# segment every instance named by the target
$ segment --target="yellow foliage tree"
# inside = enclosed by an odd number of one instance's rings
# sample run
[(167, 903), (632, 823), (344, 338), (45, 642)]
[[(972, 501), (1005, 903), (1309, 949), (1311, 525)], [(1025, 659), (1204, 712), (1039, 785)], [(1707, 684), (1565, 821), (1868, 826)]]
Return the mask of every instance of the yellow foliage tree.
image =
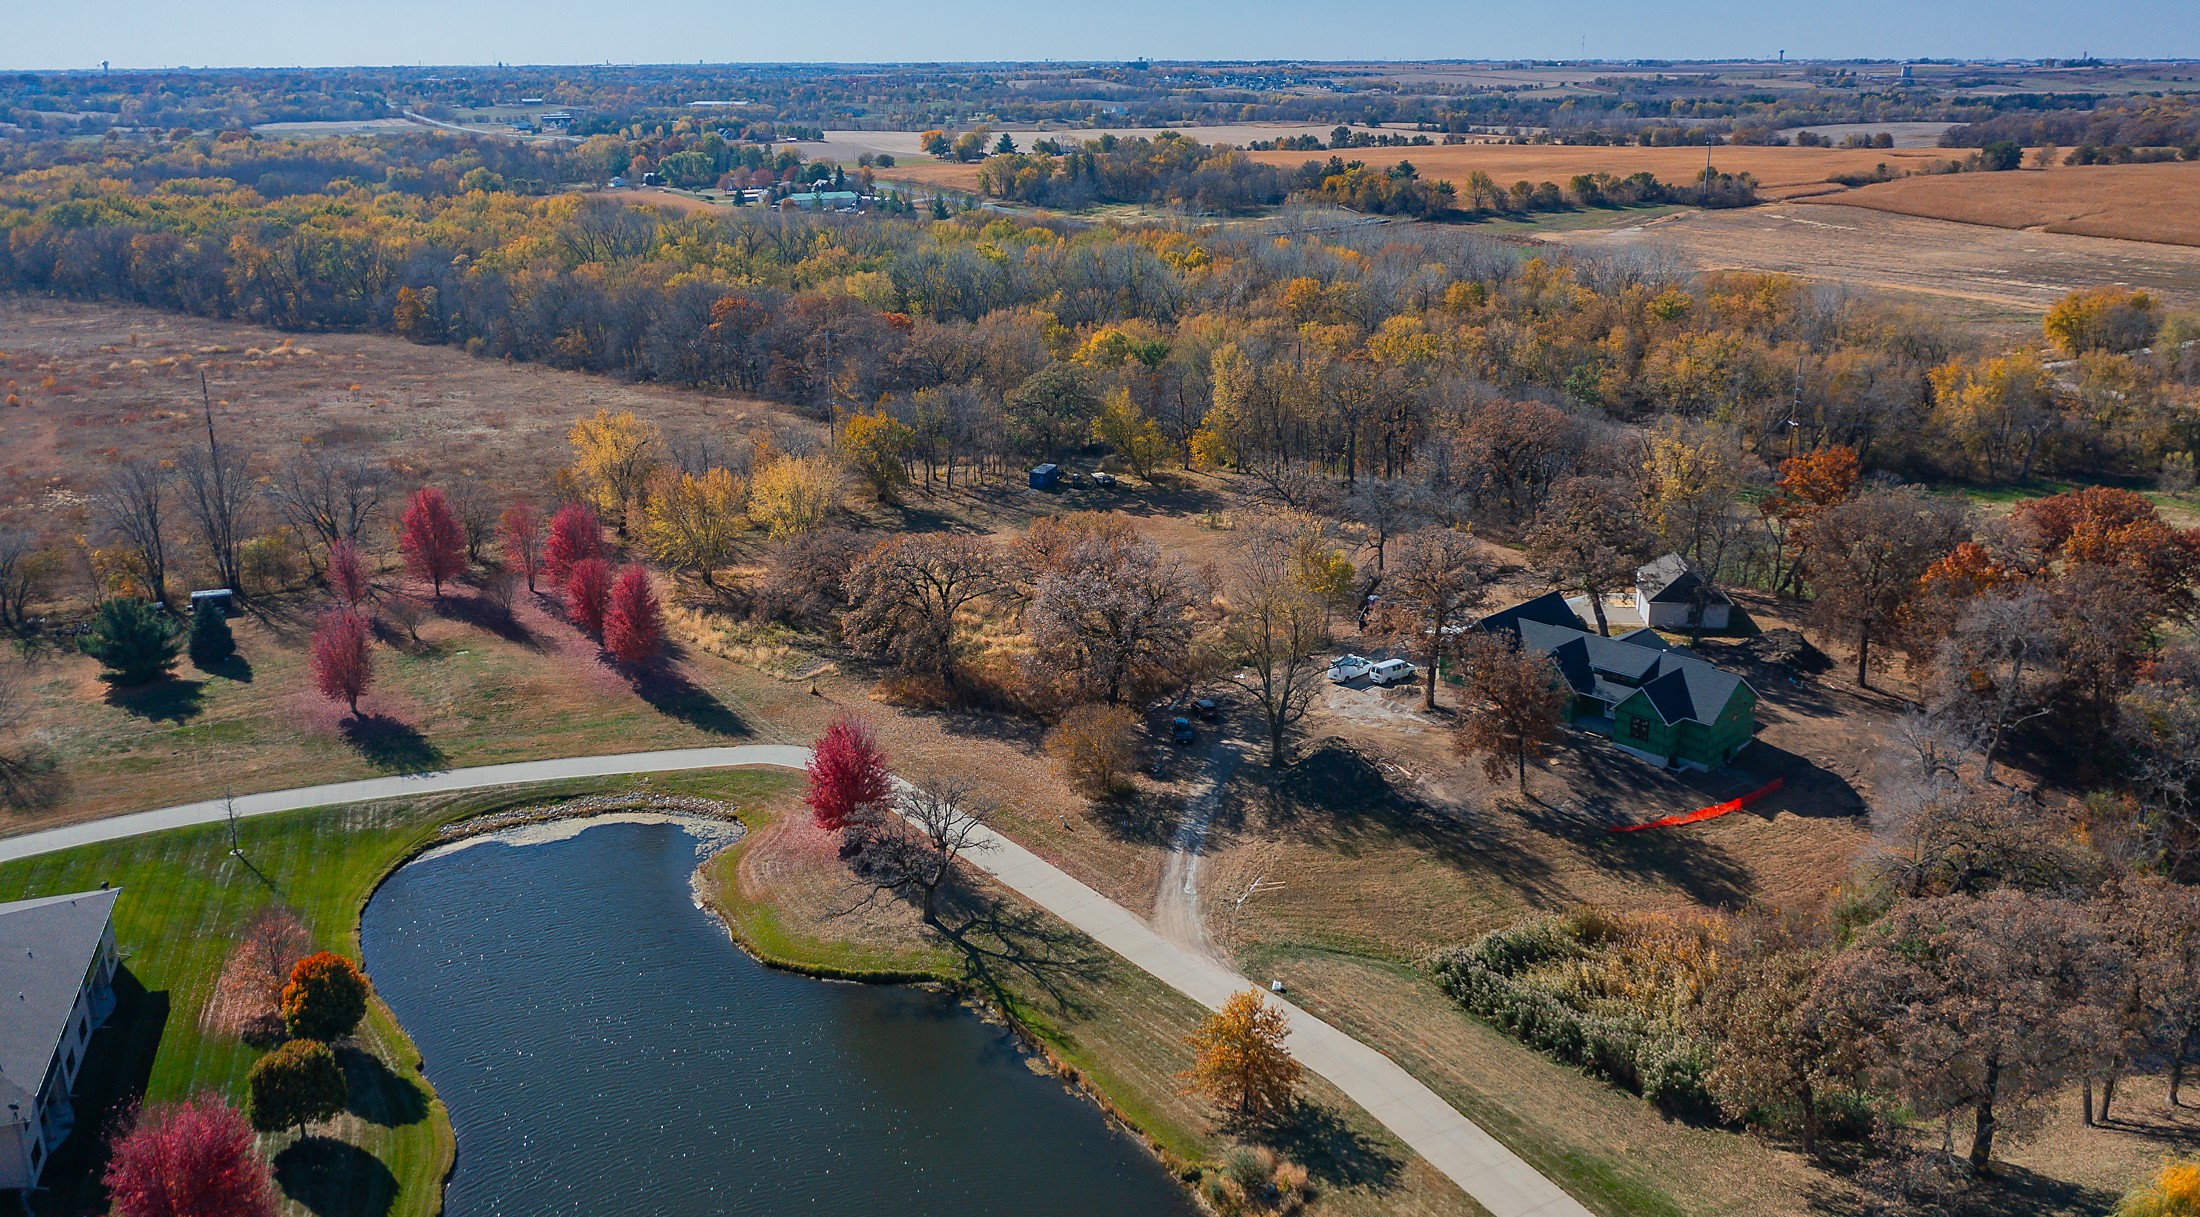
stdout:
[(2200, 1217), (2200, 1157), (2166, 1161), (2154, 1179), (2127, 1194), (2114, 1212), (2114, 1217)]
[(798, 535), (822, 526), (839, 506), (841, 472), (831, 457), (823, 454), (804, 457), (781, 456), (756, 470), (751, 480), (749, 510), (750, 518), (776, 540)]
[(662, 437), (656, 425), (629, 411), (614, 412), (602, 407), (593, 415), (577, 420), (567, 437), (574, 454), (573, 473), (599, 511), (625, 532), (629, 509), (643, 504), (651, 480), (662, 459)]
[(2145, 291), (2103, 287), (2073, 291), (2060, 299), (2043, 317), (2043, 332), (2064, 354), (2074, 356), (2091, 351), (2126, 352), (2148, 345), (2162, 323), (2157, 300)]
[(2062, 420), (2053, 376), (2030, 351), (2021, 351), (1975, 362), (1956, 359), (1931, 371), (1935, 402), (1933, 420), (1974, 460), (1977, 474), (1986, 482), (2029, 477), (2040, 447)]
[(843, 426), (840, 439), (841, 451), (855, 471), (866, 481), (881, 502), (893, 502), (899, 488), (908, 482), (906, 460), (918, 440), (914, 429), (882, 412), (874, 414), (853, 416)]
[(1289, 1109), (1303, 1070), (1285, 1047), (1289, 1024), (1282, 1008), (1269, 1005), (1259, 992), (1250, 990), (1231, 995), (1220, 1011), (1207, 1015), (1185, 1041), (1195, 1050), (1194, 1066), (1182, 1076), (1188, 1092), (1203, 1096), (1240, 1117), (1259, 1121)]
[(716, 589), (715, 573), (735, 557), (745, 525), (744, 512), (748, 494), (747, 481), (722, 468), (713, 468), (700, 478), (686, 473), (658, 478), (645, 515), (643, 541), (649, 552), (670, 570), (695, 572), (706, 585)]
[(1108, 397), (1094, 423), (1094, 439), (1107, 444), (1125, 459), (1140, 478), (1150, 480), (1154, 469), (1169, 456), (1169, 441), (1156, 422), (1150, 418), (1132, 401), (1126, 388), (1118, 387)]

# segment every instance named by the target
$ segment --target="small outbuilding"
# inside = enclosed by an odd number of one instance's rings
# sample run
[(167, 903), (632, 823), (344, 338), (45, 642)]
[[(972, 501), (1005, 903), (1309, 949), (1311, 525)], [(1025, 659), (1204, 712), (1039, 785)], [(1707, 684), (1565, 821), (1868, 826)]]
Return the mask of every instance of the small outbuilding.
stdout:
[(1051, 463), (1045, 463), (1033, 467), (1029, 475), (1029, 486), (1035, 490), (1050, 491), (1057, 488), (1060, 480), (1060, 471), (1058, 465)]
[(1638, 569), (1634, 595), (1637, 610), (1645, 624), (1655, 629), (1683, 630), (1696, 629), (1723, 630), (1729, 627), (1732, 601), (1701, 570), (1678, 554), (1669, 553)]

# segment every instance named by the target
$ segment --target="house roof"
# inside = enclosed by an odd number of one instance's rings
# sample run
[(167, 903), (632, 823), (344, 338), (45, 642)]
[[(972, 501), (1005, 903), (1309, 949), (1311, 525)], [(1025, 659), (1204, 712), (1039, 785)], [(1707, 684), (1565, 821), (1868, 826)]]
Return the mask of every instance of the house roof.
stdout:
[(1669, 646), (1652, 630), (1640, 629), (1612, 639), (1584, 630), (1526, 620), (1517, 629), (1523, 646), (1549, 655), (1574, 693), (1617, 705), (1641, 691), (1666, 724), (1691, 721), (1712, 725), (1745, 681), (1681, 648)]
[(1678, 554), (1669, 553), (1636, 570), (1636, 588), (1648, 602), (1688, 604), (1693, 602), (1699, 588), (1707, 589), (1710, 603), (1725, 603), (1729, 600), (1724, 592), (1702, 575), (1700, 571)]
[(1505, 632), (1519, 636), (1524, 621), (1581, 630), (1585, 627), (1583, 621), (1568, 605), (1563, 593), (1554, 591), (1483, 617), (1476, 626), (1485, 633)]
[(104, 938), (119, 888), (0, 903), (0, 1103), (35, 1095), (66, 1032), (86, 974)]

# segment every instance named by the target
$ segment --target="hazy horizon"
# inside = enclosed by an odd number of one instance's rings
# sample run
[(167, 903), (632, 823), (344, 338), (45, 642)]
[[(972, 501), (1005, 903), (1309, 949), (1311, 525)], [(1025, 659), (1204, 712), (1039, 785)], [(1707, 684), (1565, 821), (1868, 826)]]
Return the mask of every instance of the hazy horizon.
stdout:
[(2184, 0), (2110, 0), (2084, 7), (2044, 0), (1861, 1), (1830, 20), (1824, 11), (1716, 0), (1687, 0), (1654, 10), (1603, 0), (1565, 0), (1536, 9), (1409, 0), (1383, 7), (1377, 20), (1338, 24), (1350, 12), (1308, 0), (1173, 5), (1135, 0), (1107, 9), (1050, 9), (995, 0), (969, 0), (946, 11), (864, 0), (813, 11), (766, 5), (707, 6), (692, 0), (633, 0), (609, 23), (603, 9), (567, 0), (430, 5), (419, 0), (343, 0), (304, 7), (267, 0), (197, 6), (118, 0), (87, 20), (81, 11), (42, 5), (19, 14), (0, 58), (4, 70), (147, 69), (184, 67), (571, 66), (604, 64), (735, 63), (835, 64), (1159, 60), (1311, 62), (1544, 59), (1630, 60), (1819, 59), (2200, 58), (2200, 20)]

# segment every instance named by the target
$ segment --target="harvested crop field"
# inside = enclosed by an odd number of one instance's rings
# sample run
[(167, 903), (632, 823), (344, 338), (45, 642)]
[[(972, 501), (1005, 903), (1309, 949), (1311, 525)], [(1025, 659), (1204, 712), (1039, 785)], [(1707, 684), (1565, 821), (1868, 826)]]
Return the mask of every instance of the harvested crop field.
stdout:
[[(1703, 168), (1706, 153), (1703, 147), (1579, 146), (1483, 143), (1428, 147), (1354, 149), (1336, 155), (1382, 167), (1409, 159), (1425, 178), (1461, 181), (1479, 169), (1504, 186), (1519, 180), (1564, 182), (1576, 174), (1604, 172), (1622, 176), (1645, 170), (1668, 182), (1693, 181)], [(1829, 189), (1827, 178), (1837, 173), (1870, 172), (1882, 162), (1897, 172), (1948, 159), (1953, 154), (1939, 149), (1834, 149), (1787, 147), (1723, 146), (1711, 149), (1714, 168), (1727, 173), (1749, 172), (1759, 180), (1761, 193), (1776, 200)], [(1330, 153), (1264, 152), (1250, 154), (1263, 163), (1294, 168), (1309, 159), (1326, 158)]]
[(2062, 167), (2047, 170), (1919, 176), (1813, 197), (1807, 201), (2002, 228), (2200, 246), (2200, 162)]
[(2186, 308), (2200, 303), (2200, 248), (2056, 233), (2004, 229), (1855, 208), (1836, 208), (1793, 202), (1722, 212), (1684, 212), (1635, 226), (1545, 233), (1538, 241), (1583, 251), (1671, 257), (1694, 269), (1746, 269), (1790, 273), (1821, 281), (1976, 302), (1990, 310), (2038, 314), (2072, 288), (2117, 285), (2150, 289)]

